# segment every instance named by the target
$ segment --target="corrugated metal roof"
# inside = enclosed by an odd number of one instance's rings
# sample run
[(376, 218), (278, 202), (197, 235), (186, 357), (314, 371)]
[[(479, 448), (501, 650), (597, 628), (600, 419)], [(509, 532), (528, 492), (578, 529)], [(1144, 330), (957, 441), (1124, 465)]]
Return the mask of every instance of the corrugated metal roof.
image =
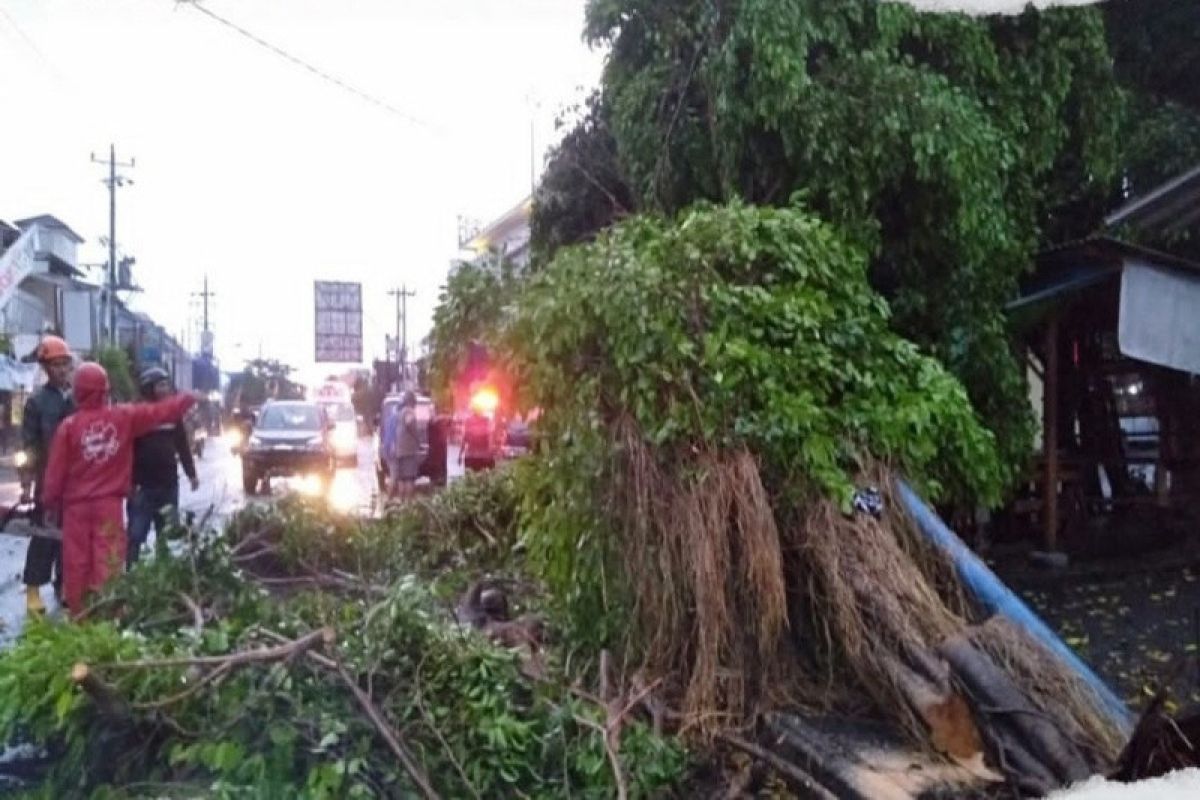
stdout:
[(1076, 261), (1082, 259), (1108, 260), (1116, 263), (1121, 257), (1130, 256), (1137, 257), (1165, 265), (1187, 270), (1200, 272), (1200, 263), (1164, 252), (1120, 239), (1107, 234), (1099, 233), (1090, 236), (1061, 243), (1042, 250), (1035, 257), (1036, 268), (1035, 274), (1068, 261)]
[(1022, 283), (1020, 296), (1008, 303), (1004, 309), (1014, 324), (1028, 323), (1040, 317), (1045, 310), (1082, 291), (1120, 275), (1127, 259), (1133, 258), (1195, 274), (1200, 276), (1200, 264), (1175, 256), (1101, 234), (1063, 243), (1047, 249), (1037, 255), (1035, 270)]
[(1189, 171), (1162, 184), (1149, 192), (1129, 202), (1106, 217), (1105, 226), (1112, 227), (1125, 224), (1141, 229), (1158, 231), (1166, 233), (1176, 233), (1200, 222), (1200, 165)]

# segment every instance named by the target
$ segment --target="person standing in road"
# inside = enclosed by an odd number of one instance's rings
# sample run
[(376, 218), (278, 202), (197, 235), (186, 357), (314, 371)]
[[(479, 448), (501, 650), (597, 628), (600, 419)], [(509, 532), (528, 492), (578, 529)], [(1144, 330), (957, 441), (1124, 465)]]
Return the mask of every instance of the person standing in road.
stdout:
[(77, 370), (74, 383), (77, 410), (58, 427), (53, 439), (47, 464), (43, 494), (47, 521), (53, 524), (61, 521), (63, 533), (64, 594), (73, 617), (83, 616), (85, 592), (100, 590), (112, 574), (120, 573), (125, 563), (126, 537), (124, 527), (123, 503), (132, 489), (133, 441), (163, 425), (179, 423), (197, 400), (193, 395), (178, 395), (152, 403), (109, 405), (109, 383), (106, 371), (97, 363), (83, 363)]
[(420, 469), (420, 443), (419, 428), (415, 410), (416, 402), (415, 394), (411, 391), (405, 391), (398, 407), (394, 407), (384, 420), (381, 443), (390, 474), (390, 496), (406, 499), (412, 495)]
[[(178, 468), (181, 464), (193, 492), (199, 488), (199, 481), (186, 427), (183, 422), (167, 422), (135, 440), (133, 464), (133, 493), (128, 504), (128, 538), (125, 564), (129, 569), (138, 561), (152, 524), (160, 540), (165, 536), (167, 529), (178, 524), (179, 489)], [(172, 389), (168, 374), (158, 366), (143, 370), (139, 378), (139, 388), (143, 401), (151, 404), (171, 397)]]
[[(51, 442), (61, 422), (75, 410), (70, 391), (73, 363), (73, 356), (66, 342), (57, 336), (45, 336), (39, 345), (36, 356), (47, 376), (47, 383), (28, 399), (24, 408), (21, 432), (22, 446), (28, 458), (20, 473), (22, 502), (34, 501), (35, 506), (33, 520), (40, 525), (43, 521), (43, 486)], [(29, 614), (44, 614), (45, 608), (40, 588), (53, 580), (56, 595), (61, 599), (63, 576), (61, 543), (53, 539), (34, 537), (29, 542), (23, 576), (26, 592), (26, 607)]]

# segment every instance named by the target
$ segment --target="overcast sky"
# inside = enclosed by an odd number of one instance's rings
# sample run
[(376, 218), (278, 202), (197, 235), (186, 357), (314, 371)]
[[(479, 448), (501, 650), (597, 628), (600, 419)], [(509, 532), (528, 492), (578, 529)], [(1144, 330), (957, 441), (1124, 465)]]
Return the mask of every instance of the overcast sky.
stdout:
[(98, 238), (108, 230), (103, 168), (88, 161), (115, 141), (119, 159), (135, 158), (134, 185), (119, 191), (117, 242), (136, 259), (135, 278), (146, 291), (132, 302), (180, 336), (199, 311), (191, 295), (207, 273), (217, 297), (212, 305), (218, 352), (227, 368), (261, 350), (310, 372), (313, 346), (313, 279), (340, 278), (364, 283), (366, 357), (382, 355), (384, 333), (394, 330), (394, 304), (384, 292), (404, 282), (418, 293), (410, 303), (409, 343), (426, 334), (439, 286), (457, 249), (457, 215), (492, 218), (522, 199), (529, 191), (531, 112), (539, 161), (554, 135), (554, 114), (597, 83), (603, 58), (581, 42), (583, 0), (206, 0), (206, 7), (416, 119), (386, 111), (310, 74), (197, 11), (167, 0), (0, 0), (0, 218), (15, 219), (41, 213), (58, 215), (88, 240), (80, 260), (99, 263), (106, 258)]
[[(205, 0), (206, 8), (402, 111), (395, 114), (322, 80), (196, 10), (169, 0), (0, 0), (0, 218), (14, 219), (41, 213), (58, 215), (87, 239), (82, 261), (104, 261), (99, 239), (108, 229), (102, 167), (88, 161), (114, 141), (121, 159), (135, 158), (134, 185), (119, 192), (117, 240), (136, 259), (135, 278), (146, 291), (132, 300), (182, 338), (199, 313), (194, 297), (206, 272), (217, 295), (211, 310), (218, 351), (227, 369), (260, 351), (313, 373), (313, 279), (340, 278), (364, 283), (366, 358), (382, 355), (384, 333), (394, 329), (394, 306), (384, 292), (404, 282), (418, 293), (410, 303), (410, 343), (427, 333), (438, 289), (456, 252), (457, 215), (492, 218), (523, 198), (529, 189), (531, 113), (538, 166), (554, 135), (554, 115), (597, 83), (603, 58), (580, 41), (584, 0)], [(915, 0), (922, 7), (1015, 11), (1022, 0)]]

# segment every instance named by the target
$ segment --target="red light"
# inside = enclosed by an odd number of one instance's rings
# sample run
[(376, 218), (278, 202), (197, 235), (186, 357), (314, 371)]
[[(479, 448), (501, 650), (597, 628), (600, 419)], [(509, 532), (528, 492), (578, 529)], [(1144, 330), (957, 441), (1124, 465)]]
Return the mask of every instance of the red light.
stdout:
[(472, 396), (470, 400), (470, 406), (471, 410), (490, 416), (494, 414), (499, 404), (499, 395), (495, 390), (489, 387), (485, 387), (476, 391)]

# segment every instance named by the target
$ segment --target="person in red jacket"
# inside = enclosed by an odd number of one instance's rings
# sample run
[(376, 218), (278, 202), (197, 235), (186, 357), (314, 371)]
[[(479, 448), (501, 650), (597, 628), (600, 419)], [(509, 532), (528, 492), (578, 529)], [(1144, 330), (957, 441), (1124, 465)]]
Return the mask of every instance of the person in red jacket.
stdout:
[(179, 422), (196, 401), (191, 395), (179, 395), (154, 403), (109, 405), (109, 378), (101, 365), (84, 362), (75, 373), (74, 391), (77, 413), (60, 424), (51, 445), (42, 498), (49, 519), (62, 521), (63, 539), (64, 591), (68, 608), (76, 618), (82, 614), (84, 593), (100, 589), (112, 574), (120, 571), (126, 561), (123, 504), (131, 489), (133, 440), (162, 425)]

